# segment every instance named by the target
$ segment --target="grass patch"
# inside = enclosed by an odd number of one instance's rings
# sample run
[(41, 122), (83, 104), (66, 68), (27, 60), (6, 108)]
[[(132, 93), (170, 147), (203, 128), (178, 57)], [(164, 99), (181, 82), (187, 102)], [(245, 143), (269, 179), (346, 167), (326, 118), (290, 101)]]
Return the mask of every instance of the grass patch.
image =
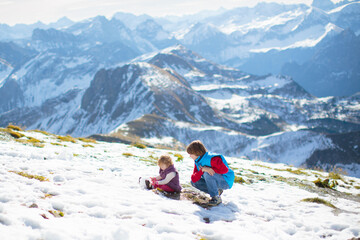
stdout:
[(191, 190), (187, 189), (184, 189), (182, 192), (182, 196), (185, 200), (189, 200), (196, 203), (206, 203), (210, 200), (207, 196), (200, 194), (202, 193), (195, 192)]
[(16, 132), (13, 130), (9, 128), (1, 128), (0, 131), (6, 133), (7, 133), (12, 137), (16, 139), (18, 139), (25, 136), (24, 134), (17, 132)]
[(65, 146), (67, 145), (63, 145), (59, 143), (49, 143), (55, 146)]
[(50, 210), (48, 212), (53, 215), (53, 216), (57, 218), (64, 217), (64, 213), (62, 211), (58, 211)]
[(360, 188), (360, 186), (354, 186), (354, 188), (359, 190)]
[(132, 153), (128, 153), (126, 152), (122, 154), (123, 156), (130, 157), (134, 156)]
[(40, 133), (47, 136), (54, 135), (52, 134), (51, 134), (45, 131), (36, 129), (35, 130), (31, 130), (28, 132), (33, 132)]
[(253, 164), (253, 166), (256, 166), (268, 169), (272, 169), (272, 168), (264, 165), (258, 164)]
[(240, 183), (241, 184), (245, 183), (245, 181), (242, 177), (236, 176), (235, 177), (234, 182), (236, 183)]
[(150, 156), (146, 158), (142, 157), (141, 156), (140, 161), (142, 161), (148, 163), (148, 164), (153, 166), (157, 166), (157, 158), (152, 155), (150, 155)]
[(182, 162), (184, 158), (181, 154), (176, 153), (176, 154), (173, 155), (178, 159), (174, 160), (177, 162)]
[(58, 139), (62, 141), (76, 143), (76, 139), (72, 137), (69, 135), (65, 136), (57, 136), (57, 140)]
[(42, 199), (51, 198), (55, 195), (50, 194), (46, 194), (42, 197), (40, 198)]
[(306, 202), (309, 202), (321, 204), (328, 206), (335, 209), (336, 207), (328, 201), (324, 200), (320, 198), (307, 198), (300, 201)]
[(90, 147), (94, 148), (94, 146), (90, 144), (84, 144), (81, 146), (86, 147)]
[(15, 125), (9, 124), (7, 127), (7, 129), (9, 129), (17, 131), (22, 131), (24, 130), (20, 127)]
[(148, 147), (147, 146), (141, 143), (134, 143), (132, 144), (131, 145), (131, 146), (136, 147), (140, 149), (144, 149)]
[(285, 182), (287, 182), (287, 178), (284, 177), (279, 175), (275, 175), (271, 176), (271, 177), (278, 181)]
[(311, 186), (304, 181), (299, 179), (295, 177), (292, 177), (286, 178), (282, 176), (276, 175), (271, 176), (274, 180), (282, 182), (287, 184), (291, 186), (297, 187), (299, 188), (308, 190), (311, 189)]
[(200, 240), (209, 240), (207, 238), (199, 234), (197, 234), (197, 238), (195, 239)]
[(90, 138), (76, 138), (79, 140), (83, 142), (90, 143), (96, 143), (98, 142), (94, 139)]
[(321, 188), (325, 188), (334, 189), (338, 184), (339, 183), (335, 180), (331, 180), (327, 178), (328, 179), (322, 180), (319, 178), (317, 180), (313, 181), (316, 186)]
[(16, 139), (16, 143), (17, 142), (25, 144), (29, 144), (36, 147), (42, 148), (46, 145), (43, 144), (43, 141), (41, 141), (35, 138), (31, 137), (26, 137), (29, 139)]
[(340, 174), (335, 172), (329, 172), (329, 178), (337, 180), (342, 180), (342, 178)]
[(309, 174), (299, 169), (297, 169), (293, 170), (292, 168), (289, 168), (285, 169), (274, 169), (277, 171), (285, 171), (298, 175), (304, 175), (309, 176)]
[(34, 175), (19, 171), (8, 171), (14, 173), (15, 173), (19, 175), (30, 179), (34, 179), (38, 180), (42, 182), (45, 181), (49, 181), (49, 179), (43, 176), (38, 175)]

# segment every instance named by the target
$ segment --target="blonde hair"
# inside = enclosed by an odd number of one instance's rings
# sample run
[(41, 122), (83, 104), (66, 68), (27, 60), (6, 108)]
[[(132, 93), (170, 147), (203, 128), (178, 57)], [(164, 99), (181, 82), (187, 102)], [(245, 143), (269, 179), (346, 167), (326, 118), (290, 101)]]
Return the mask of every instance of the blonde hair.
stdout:
[(207, 150), (203, 143), (199, 140), (196, 140), (192, 142), (187, 146), (186, 150), (188, 154), (192, 154), (197, 156), (201, 156), (205, 154), (207, 151)]
[(168, 155), (162, 155), (158, 160), (158, 166), (160, 166), (160, 164), (166, 164), (164, 165), (169, 166), (173, 165), (173, 162), (170, 156)]

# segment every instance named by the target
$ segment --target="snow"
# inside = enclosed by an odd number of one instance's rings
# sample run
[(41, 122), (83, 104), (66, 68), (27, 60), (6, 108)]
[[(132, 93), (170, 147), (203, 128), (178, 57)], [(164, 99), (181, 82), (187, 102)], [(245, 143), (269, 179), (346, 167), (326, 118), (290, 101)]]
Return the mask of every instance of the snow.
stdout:
[(250, 50), (250, 52), (258, 53), (263, 52), (267, 52), (273, 49), (278, 50), (283, 50), (302, 47), (314, 47), (333, 31), (339, 32), (339, 31), (343, 30), (331, 23), (328, 23), (325, 27), (318, 25), (312, 27), (302, 32), (295, 35), (295, 37), (290, 37), (285, 40), (280, 41), (276, 39), (268, 41), (262, 44), (261, 47), (255, 48)]
[[(0, 214), (0, 239), (123, 239), (239, 239), (240, 235), (243, 239), (324, 239), (349, 239), (360, 235), (360, 211), (358, 202), (342, 197), (335, 197), (314, 192), (279, 181), (273, 180), (271, 176), (280, 175), (284, 178), (298, 176), (288, 172), (278, 170), (289, 168), (283, 164), (272, 164), (246, 160), (239, 158), (228, 158), (229, 165), (245, 179), (254, 181), (246, 184), (235, 183), (233, 189), (224, 191), (222, 204), (209, 210), (202, 209), (188, 201), (171, 200), (141, 188), (138, 183), (138, 178), (158, 175), (158, 167), (143, 159), (156, 158), (163, 154), (169, 154), (175, 160), (175, 153), (183, 155), (185, 160), (174, 163), (179, 172), (181, 185), (189, 188), (189, 182), (193, 167), (193, 162), (185, 152), (150, 148), (142, 149), (118, 143), (90, 143), (94, 147), (84, 147), (86, 143), (79, 140), (75, 143), (58, 141), (55, 135), (46, 135), (36, 132), (26, 131), (24, 135), (44, 141), (45, 147), (39, 148), (19, 143), (0, 133)], [(303, 198), (319, 197), (333, 203), (337, 208), (336, 210), (321, 204), (301, 202)], [(20, 171), (45, 177), (50, 180), (42, 182), (24, 177), (9, 171)], [(309, 174), (299, 177), (302, 181), (311, 181), (327, 173), (304, 170)], [(351, 181), (353, 186), (360, 186), (360, 179), (343, 176), (345, 182)], [(358, 194), (358, 190), (353, 187), (349, 194)], [(337, 192), (342, 193), (346, 188), (339, 186)], [(65, 215), (56, 217), (56, 211), (60, 211)], [(267, 180), (256, 180), (257, 175)], [(133, 154), (127, 157), (124, 153)]]
[[(68, 57), (61, 59), (62, 65), (58, 63), (54, 53), (44, 53), (37, 56), (24, 65), (21, 69), (12, 74), (12, 79), (16, 80), (25, 89), (24, 94), (26, 105), (27, 107), (39, 106), (49, 99), (57, 97), (73, 89), (84, 89), (88, 88), (96, 70), (95, 68), (89, 72), (83, 73), (79, 73), (78, 67), (79, 69), (90, 63), (90, 59), (86, 57), (78, 57), (70, 58)], [(42, 71), (41, 69), (50, 69), (55, 72), (49, 77), (45, 70), (44, 70), (45, 74), (38, 74)], [(45, 88), (47, 93), (47, 95), (43, 94)], [(100, 69), (103, 66), (96, 66)], [(41, 67), (38, 67), (39, 63), (41, 63)], [(68, 75), (64, 78), (64, 74)]]
[(312, 133), (307, 131), (289, 132), (279, 132), (263, 137), (259, 137), (257, 142), (252, 151), (256, 153), (252, 155), (255, 155), (263, 152), (266, 153), (266, 149), (276, 148), (271, 152), (276, 153), (281, 152), (280, 157), (273, 157), (270, 159), (276, 159), (276, 161), (297, 166), (301, 166), (311, 155), (315, 150), (320, 150), (325, 149), (332, 146), (332, 142), (327, 138), (321, 135)]
[(64, 67), (68, 69), (77, 67), (78, 66), (85, 64), (89, 62), (90, 62), (91, 59), (84, 57), (79, 57), (77, 58), (68, 58), (66, 59), (65, 57), (64, 62), (65, 62)]
[(166, 143), (171, 143), (177, 140), (171, 137), (163, 137), (159, 138), (153, 137), (151, 138), (142, 138), (142, 140), (146, 142), (154, 145), (158, 144), (162, 144), (168, 142)]
[(164, 75), (163, 70), (159, 68), (157, 68), (150, 64), (143, 62), (139, 62), (135, 64), (144, 69), (146, 69), (146, 73), (141, 76), (141, 79), (149, 86), (162, 89), (171, 88), (177, 87), (175, 83), (176, 83), (171, 77), (171, 75)]
[(254, 17), (252, 21), (245, 24), (241, 25), (240, 26), (238, 22), (231, 22), (223, 25), (219, 27), (220, 28), (218, 29), (227, 34), (230, 34), (236, 31), (238, 31), (244, 34), (254, 30), (265, 31), (267, 31), (274, 26), (287, 24), (290, 20), (296, 19), (304, 14), (303, 12), (299, 10), (294, 10), (296, 11), (292, 11), (284, 12), (278, 15), (271, 17), (264, 17), (260, 18), (258, 17)]
[(359, 6), (359, 3), (358, 2), (353, 2), (355, 3), (351, 3), (345, 4), (329, 11), (328, 14), (332, 14), (342, 12), (343, 10), (343, 9), (347, 8), (348, 12), (351, 12), (352, 9), (355, 14), (357, 10), (358, 12), (358, 8), (355, 7)]
[(208, 85), (203, 85), (195, 86), (191, 87), (196, 91), (209, 91), (223, 89), (227, 88), (236, 89), (249, 89), (249, 86), (245, 84), (241, 85), (237, 85), (221, 84), (206, 84)]
[(277, 88), (281, 88), (287, 84), (291, 83), (289, 79), (277, 77), (275, 76), (270, 76), (266, 78), (258, 81), (251, 82), (248, 86), (264, 88), (273, 88), (274, 90)]
[[(6, 78), (9, 76), (13, 69), (12, 67), (5, 67), (6, 69), (2, 71), (1, 70), (1, 65), (0, 66), (0, 88), (2, 87), (5, 82)], [(0, 63), (1, 64), (1, 62)]]

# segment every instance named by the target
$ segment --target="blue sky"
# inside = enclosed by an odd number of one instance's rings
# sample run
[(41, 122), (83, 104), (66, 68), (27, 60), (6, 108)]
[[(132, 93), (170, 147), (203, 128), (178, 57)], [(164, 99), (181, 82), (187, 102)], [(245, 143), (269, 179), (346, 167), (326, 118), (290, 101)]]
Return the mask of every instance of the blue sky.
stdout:
[(178, 15), (190, 14), (205, 10), (216, 10), (223, 7), (228, 9), (243, 6), (252, 6), (260, 2), (272, 2), (295, 3), (300, 3), (311, 4), (312, 0), (220, 0), (131, 0), (0, 0), (0, 23), (5, 23), (11, 25), (18, 23), (25, 23), (29, 24), (39, 21), (46, 23), (57, 21), (60, 17), (67, 16), (72, 20), (77, 21), (98, 15), (102, 15), (110, 18), (115, 12), (126, 12), (133, 13), (137, 15), (146, 14), (153, 16)]

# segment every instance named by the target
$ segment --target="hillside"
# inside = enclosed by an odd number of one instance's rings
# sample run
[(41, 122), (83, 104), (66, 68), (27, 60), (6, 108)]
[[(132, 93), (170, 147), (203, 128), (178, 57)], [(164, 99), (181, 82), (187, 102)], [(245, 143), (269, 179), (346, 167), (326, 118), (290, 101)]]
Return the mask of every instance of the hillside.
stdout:
[[(138, 57), (126, 64), (96, 71), (97, 63), (89, 59), (78, 59), (60, 69), (67, 57), (49, 57), (49, 53), (45, 53), (12, 75), (13, 79), (8, 79), (0, 91), (4, 93), (3, 111), (0, 115), (0, 126), (6, 126), (10, 123), (25, 126), (30, 129), (40, 129), (64, 135), (69, 134), (76, 136), (104, 135), (121, 138), (140, 138), (145, 144), (150, 145), (154, 142), (165, 146), (186, 145), (193, 138), (202, 140), (206, 145), (229, 156), (244, 157), (270, 162), (280, 162), (294, 165), (327, 168), (325, 159), (318, 159), (310, 164), (305, 164), (315, 151), (338, 149), (338, 145), (327, 135), (356, 132), (360, 130), (360, 120), (359, 111), (360, 101), (359, 96), (318, 98), (311, 95), (289, 77), (276, 75), (257, 76), (214, 63), (181, 45), (177, 45)], [(360, 150), (357, 148), (343, 159), (333, 159), (331, 166), (347, 162), (340, 166), (353, 176), (360, 176), (360, 163), (356, 160)], [(49, 65), (59, 73), (53, 80), (50, 76)], [(83, 71), (88, 73), (81, 75)]]
[[(318, 239), (347, 239), (358, 238), (360, 234), (359, 221), (360, 179), (321, 171), (300, 169), (282, 164), (273, 164), (247, 160), (240, 158), (227, 157), (229, 164), (236, 174), (237, 178), (233, 188), (224, 192), (222, 204), (207, 211), (187, 201), (172, 200), (143, 189), (138, 184), (138, 177), (154, 176), (159, 172), (155, 161), (161, 154), (169, 154), (173, 159), (180, 174), (180, 182), (185, 189), (190, 189), (189, 181), (193, 166), (193, 162), (185, 152), (150, 148), (139, 148), (133, 145), (99, 142), (55, 135), (39, 131), (27, 131), (4, 128), (0, 130), (0, 164), (3, 166), (0, 171), (0, 239), (123, 239), (240, 239)], [(320, 188), (313, 182), (319, 179), (318, 184), (327, 184), (328, 188)]]

